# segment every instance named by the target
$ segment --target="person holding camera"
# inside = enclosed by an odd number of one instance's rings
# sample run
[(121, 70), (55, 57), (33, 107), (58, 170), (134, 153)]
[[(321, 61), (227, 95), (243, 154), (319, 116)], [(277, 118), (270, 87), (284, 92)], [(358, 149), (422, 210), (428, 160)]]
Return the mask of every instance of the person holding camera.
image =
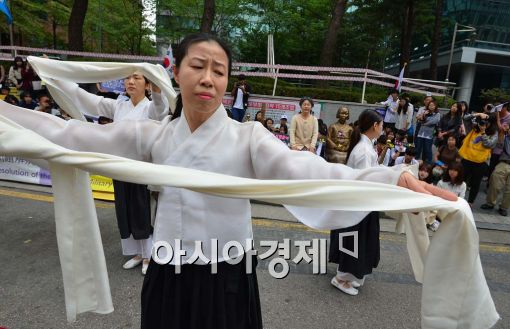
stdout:
[(487, 169), (487, 162), (490, 157), (492, 149), (496, 146), (497, 140), (496, 125), (489, 122), (489, 115), (482, 113), (471, 114), (473, 128), (469, 131), (464, 139), (461, 147), (459, 151), (464, 169), (466, 183), (470, 188), (468, 202), (471, 206), (476, 199), (482, 179)]
[(248, 99), (251, 93), (251, 88), (249, 84), (247, 84), (245, 75), (241, 73), (238, 77), (238, 81), (234, 85), (231, 95), (233, 98), (233, 102), (232, 111), (233, 119), (239, 122), (243, 122), (244, 115), (248, 106)]
[(498, 162), (493, 172), (490, 176), (490, 182), (486, 198), (486, 203), (481, 206), (481, 209), (490, 210), (494, 208), (498, 196), (501, 191), (504, 190), (503, 198), (499, 206), (498, 213), (503, 216), (508, 216), (507, 210), (510, 205), (510, 180), (508, 179), (510, 176), (510, 148), (509, 125), (507, 122), (502, 125), (503, 134), (499, 133), (498, 144), (502, 144), (502, 152), (498, 157)]

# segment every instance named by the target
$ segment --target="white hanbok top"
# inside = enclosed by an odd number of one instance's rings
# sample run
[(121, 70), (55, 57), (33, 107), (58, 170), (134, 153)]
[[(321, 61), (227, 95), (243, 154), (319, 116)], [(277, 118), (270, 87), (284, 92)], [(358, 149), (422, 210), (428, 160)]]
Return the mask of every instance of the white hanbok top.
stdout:
[(89, 93), (81, 88), (75, 83), (59, 81), (53, 80), (55, 84), (67, 94), (84, 113), (94, 116), (102, 116), (115, 120), (113, 121), (130, 120), (150, 119), (160, 121), (169, 115), (169, 107), (167, 99), (159, 93), (152, 93), (152, 101), (144, 97), (135, 107), (129, 98), (121, 97), (115, 99), (111, 99)]
[(374, 146), (373, 141), (368, 138), (365, 134), (361, 134), (361, 138), (360, 140), (353, 149), (350, 154), (347, 162), (347, 166), (357, 169), (362, 169), (374, 167), (379, 167), (378, 160), (378, 156)]
[[(134, 159), (249, 178), (270, 179), (345, 179), (397, 184), (402, 169), (382, 167), (356, 170), (343, 165), (330, 163), (309, 152), (292, 151), (258, 122), (240, 123), (229, 118), (223, 106), (220, 106), (211, 117), (192, 133), (184, 114), (172, 122), (168, 116), (163, 121), (141, 120), (128, 120), (101, 126), (76, 120), (64, 121), (55, 117), (48, 117), (43, 126), (32, 116), (25, 116), (23, 111), (14, 111), (10, 114), (17, 122), (56, 143), (70, 149), (114, 154)], [(165, 241), (175, 250), (175, 239), (180, 240), (186, 255), (181, 262), (185, 262), (195, 251), (195, 241), (202, 241), (204, 255), (209, 259), (214, 259), (211, 247), (211, 239), (217, 239), (219, 253), (217, 261), (224, 261), (221, 252), (228, 241), (239, 241), (247, 250), (252, 247), (245, 245), (246, 239), (252, 239), (251, 210), (249, 200), (214, 196), (180, 188), (161, 186), (160, 191), (153, 238), (154, 242)], [(356, 162), (358, 150), (350, 160), (355, 162), (355, 168), (367, 168), (377, 163), (377, 156), (368, 138), (364, 137), (363, 142), (356, 146), (360, 152), (362, 147), (371, 151), (370, 155), (362, 160), (370, 159), (365, 165)], [(331, 216), (346, 222), (345, 227), (354, 225), (362, 219), (358, 212), (342, 212), (341, 216), (331, 210)], [(312, 218), (316, 218), (318, 209), (305, 208), (311, 210)], [(245, 251), (229, 254), (235, 258)], [(323, 216), (328, 211), (321, 210)], [(170, 264), (176, 264), (175, 258)], [(235, 145), (229, 142), (236, 140)]]

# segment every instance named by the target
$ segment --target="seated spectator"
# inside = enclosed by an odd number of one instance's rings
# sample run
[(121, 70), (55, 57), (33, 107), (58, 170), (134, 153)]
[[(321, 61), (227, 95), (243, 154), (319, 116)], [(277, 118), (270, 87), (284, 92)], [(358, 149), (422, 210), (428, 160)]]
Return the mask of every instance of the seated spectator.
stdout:
[(7, 86), (2, 86), (0, 90), (0, 95), (4, 96), (4, 97), (10, 94), (10, 88)]
[[(403, 137), (400, 135), (398, 135), (398, 138), (395, 138), (394, 147), (390, 148), (389, 152), (386, 152), (386, 154), (384, 158), (383, 165), (390, 167), (395, 165), (395, 162), (397, 158), (401, 156), (406, 150), (406, 145), (403, 141)], [(389, 143), (390, 139), (388, 139), (387, 143)], [(390, 147), (393, 145), (389, 145)]]
[(444, 135), (446, 140), (447, 140), (446, 144), (439, 147), (434, 157), (434, 163), (438, 164), (446, 168), (447, 168), (449, 164), (453, 162), (460, 161), (460, 158), (458, 154), (458, 148), (456, 147), (457, 139), (454, 135)]
[(7, 95), (4, 99), (4, 101), (12, 105), (18, 106), (19, 102), (19, 100), (13, 95)]
[(419, 167), (418, 176), (419, 180), (424, 181), (430, 184), (431, 182), (432, 184), (432, 166), (428, 164), (424, 163), (421, 163)]
[(464, 170), (462, 164), (458, 162), (453, 162), (448, 165), (447, 169), (444, 174), (442, 179), (438, 182), (437, 186), (443, 189), (450, 191), (456, 194), (460, 198), (465, 198), (466, 187), (466, 183), (464, 181)]
[(279, 134), (287, 135), (288, 137), (288, 128), (286, 124), (283, 124), (282, 126), (281, 124), (278, 130)]
[(257, 121), (264, 125), (265, 118), (263, 112), (261, 111), (257, 111), (255, 117), (254, 121)]
[(33, 99), (31, 93), (26, 91), (21, 93), (21, 99), (19, 102), (19, 106), (25, 108), (33, 110), (36, 108), (37, 104)]
[(60, 116), (61, 115), (60, 111), (54, 108), (52, 104), (48, 95), (42, 94), (40, 94), (38, 100), (38, 105), (35, 109), (35, 111), (39, 111), (51, 114), (56, 116)]
[(23, 80), (22, 79), (22, 75), (23, 71), (25, 68), (25, 64), (21, 56), (16, 56), (13, 65), (10, 67), (8, 77), (8, 81), (10, 85), (19, 89), (22, 87)]
[(285, 115), (281, 115), (279, 124), (275, 124), (275, 128), (278, 129), (279, 129), (281, 125), (283, 125), (287, 126), (288, 119), (287, 115), (283, 114)]
[(274, 128), (273, 126), (274, 122), (273, 119), (269, 118), (266, 118), (263, 124), (265, 128), (269, 130), (270, 132), (274, 132)]
[(407, 147), (405, 151), (405, 155), (404, 156), (400, 156), (395, 159), (395, 165), (405, 164), (407, 165), (411, 165), (418, 164), (418, 162), (415, 158), (416, 154), (414, 147)]

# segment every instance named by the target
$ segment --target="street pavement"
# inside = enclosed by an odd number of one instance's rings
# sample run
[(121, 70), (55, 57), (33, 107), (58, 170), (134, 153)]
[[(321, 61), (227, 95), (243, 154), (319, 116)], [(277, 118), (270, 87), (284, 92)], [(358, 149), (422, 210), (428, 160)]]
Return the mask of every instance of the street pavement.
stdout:
[[(121, 255), (120, 241), (112, 203), (96, 202), (115, 311), (107, 315), (88, 313), (79, 316), (77, 322), (69, 325), (66, 321), (62, 280), (55, 235), (52, 198), (47, 191), (38, 187), (5, 184), (0, 181), (0, 314), (0, 327), (29, 329), (36, 328), (139, 328), (140, 314), (140, 294), (143, 278), (139, 267), (132, 270), (122, 270), (122, 264), (128, 259)], [(414, 281), (405, 243), (405, 236), (393, 233), (394, 221), (385, 218), (381, 223), (381, 262), (356, 297), (347, 296), (331, 286), (330, 281), (335, 272), (335, 264), (327, 264), (327, 274), (314, 276), (311, 264), (301, 263), (297, 265), (290, 261), (290, 273), (284, 280), (271, 277), (268, 268), (270, 259), (260, 261), (257, 270), (265, 328), (420, 328), (421, 285)], [(477, 211), (476, 216), (481, 240), (480, 252), (485, 274), (496, 306), (502, 318), (494, 328), (510, 328), (510, 233), (507, 220), (488, 212), (479, 217)], [(282, 240), (286, 237), (292, 241), (329, 238), (328, 232), (312, 230), (292, 220), (284, 208), (263, 204), (253, 204), (253, 223), (256, 246), (260, 240)], [(292, 258), (298, 253), (295, 247), (291, 249)]]

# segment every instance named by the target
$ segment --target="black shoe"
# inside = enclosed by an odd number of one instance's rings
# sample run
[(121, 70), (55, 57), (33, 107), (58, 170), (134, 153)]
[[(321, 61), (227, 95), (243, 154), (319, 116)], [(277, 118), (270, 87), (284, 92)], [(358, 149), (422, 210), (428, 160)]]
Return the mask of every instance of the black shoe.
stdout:
[(508, 214), (506, 209), (500, 208), (499, 207), (498, 212), (501, 216), (505, 216), (505, 218)]
[(486, 210), (490, 210), (494, 209), (494, 205), (488, 204), (490, 203), (486, 203), (480, 206), (482, 207), (479, 208)]

